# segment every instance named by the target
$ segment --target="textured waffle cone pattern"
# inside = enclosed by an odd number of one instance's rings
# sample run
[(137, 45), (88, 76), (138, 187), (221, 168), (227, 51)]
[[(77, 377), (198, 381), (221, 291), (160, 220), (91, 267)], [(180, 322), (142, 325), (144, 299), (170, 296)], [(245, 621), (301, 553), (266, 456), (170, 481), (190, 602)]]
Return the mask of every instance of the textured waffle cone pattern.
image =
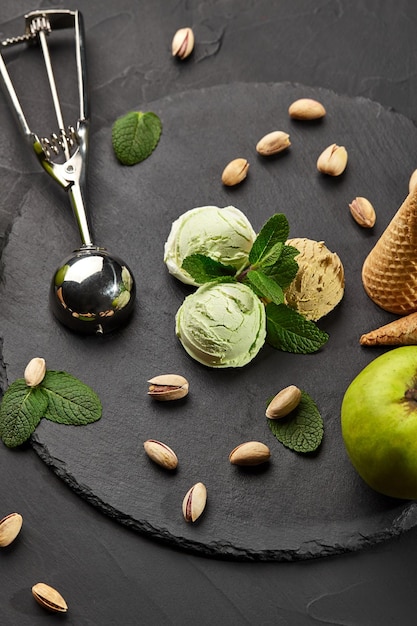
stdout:
[(417, 345), (417, 312), (415, 312), (397, 319), (387, 324), (367, 333), (362, 335), (360, 339), (360, 344), (367, 346), (390, 345)]
[(412, 193), (407, 197), (365, 260), (362, 270), (362, 279), (365, 290), (369, 297), (384, 310), (403, 315), (417, 311), (417, 186)]

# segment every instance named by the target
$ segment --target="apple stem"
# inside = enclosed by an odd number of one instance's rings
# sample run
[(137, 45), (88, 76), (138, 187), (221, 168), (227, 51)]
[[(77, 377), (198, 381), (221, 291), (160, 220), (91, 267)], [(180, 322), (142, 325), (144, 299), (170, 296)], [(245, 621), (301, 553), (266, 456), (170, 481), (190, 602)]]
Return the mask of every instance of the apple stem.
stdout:
[(405, 393), (405, 399), (417, 402), (417, 389), (413, 388), (409, 389), (407, 389)]

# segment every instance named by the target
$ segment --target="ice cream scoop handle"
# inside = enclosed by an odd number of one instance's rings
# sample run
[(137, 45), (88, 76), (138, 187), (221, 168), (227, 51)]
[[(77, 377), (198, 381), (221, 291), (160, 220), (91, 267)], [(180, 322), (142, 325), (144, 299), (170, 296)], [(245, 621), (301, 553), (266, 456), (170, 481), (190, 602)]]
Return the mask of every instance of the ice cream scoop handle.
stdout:
[(88, 216), (85, 206), (84, 195), (81, 186), (77, 183), (75, 183), (69, 187), (68, 191), (74, 214), (80, 233), (82, 245), (88, 247), (93, 246)]

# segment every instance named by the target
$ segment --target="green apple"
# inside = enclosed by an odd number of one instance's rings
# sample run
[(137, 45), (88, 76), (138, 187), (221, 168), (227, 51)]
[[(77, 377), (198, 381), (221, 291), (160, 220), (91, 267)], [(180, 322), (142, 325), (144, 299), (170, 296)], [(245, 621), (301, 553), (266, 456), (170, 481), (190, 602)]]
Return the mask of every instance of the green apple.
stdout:
[(375, 490), (388, 496), (405, 499), (417, 499), (417, 346), (405, 346), (393, 349), (376, 358), (362, 370), (350, 384), (344, 396), (341, 409), (342, 434), (348, 455), (354, 467), (365, 482)]

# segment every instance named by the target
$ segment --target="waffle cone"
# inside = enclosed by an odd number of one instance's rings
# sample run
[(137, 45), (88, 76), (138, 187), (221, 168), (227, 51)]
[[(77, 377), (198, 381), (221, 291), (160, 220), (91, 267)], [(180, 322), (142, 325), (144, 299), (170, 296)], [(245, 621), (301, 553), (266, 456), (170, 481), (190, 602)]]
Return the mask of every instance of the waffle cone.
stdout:
[(404, 315), (417, 311), (417, 187), (409, 194), (365, 260), (362, 270), (362, 281), (366, 292), (371, 299), (383, 309), (393, 313)]
[(417, 312), (402, 317), (361, 336), (360, 340), (360, 344), (366, 346), (380, 346), (387, 345), (395, 346), (404, 345), (417, 345)]

